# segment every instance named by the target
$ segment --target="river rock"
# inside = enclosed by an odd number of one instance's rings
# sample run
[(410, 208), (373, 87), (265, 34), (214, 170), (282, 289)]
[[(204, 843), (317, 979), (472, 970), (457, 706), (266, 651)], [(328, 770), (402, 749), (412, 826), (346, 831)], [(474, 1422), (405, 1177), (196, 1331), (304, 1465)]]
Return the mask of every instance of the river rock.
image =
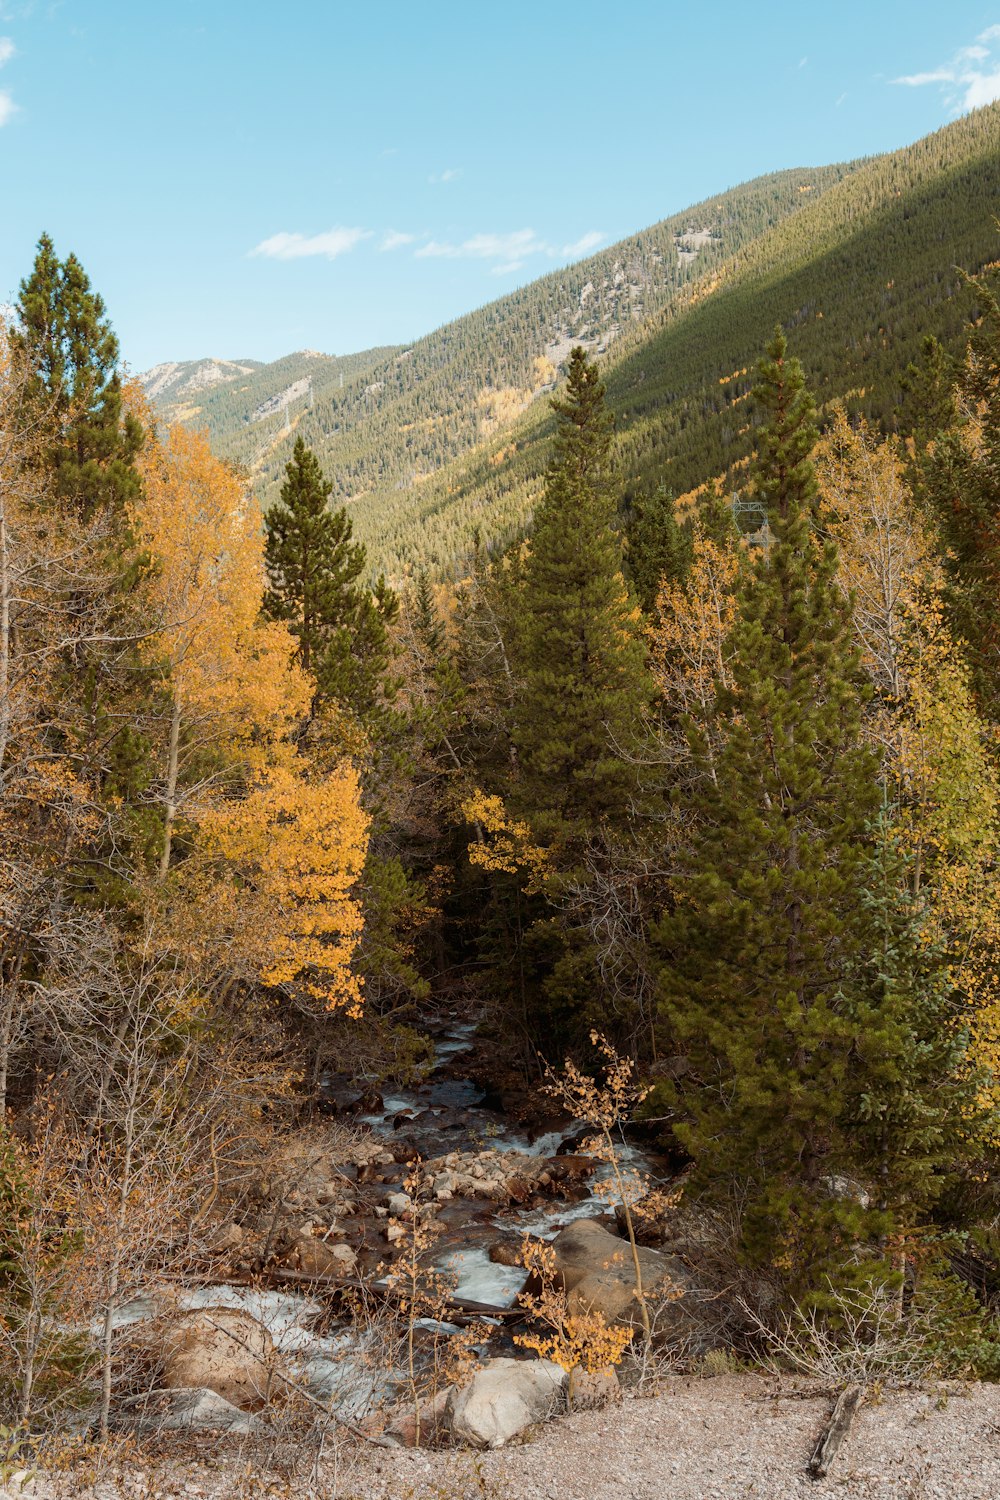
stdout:
[(522, 1265), (523, 1250), (521, 1242), (509, 1239), (496, 1240), (489, 1248), (488, 1256), (491, 1263), (512, 1267)]
[(487, 1362), (464, 1387), (452, 1390), (449, 1405), (449, 1425), (453, 1439), (476, 1448), (498, 1448), (533, 1424), (548, 1419), (561, 1403), (568, 1374), (552, 1361), (497, 1358)]
[(299, 1236), (289, 1254), (285, 1258), (285, 1263), (311, 1275), (353, 1275), (357, 1261), (356, 1253), (349, 1245), (329, 1241), (308, 1233)]
[(390, 1193), (387, 1199), (388, 1213), (394, 1217), (401, 1217), (412, 1209), (412, 1201), (408, 1193), (400, 1191)]
[[(638, 1319), (638, 1306), (635, 1296), (635, 1275), (630, 1244), (593, 1220), (577, 1220), (564, 1227), (552, 1242), (558, 1275), (567, 1294), (571, 1311), (599, 1312), (607, 1322), (635, 1323)], [(641, 1246), (638, 1251), (644, 1293), (652, 1300), (662, 1299), (670, 1289), (683, 1289), (688, 1279), (686, 1269), (680, 1259)]]
[(567, 1387), (567, 1405), (574, 1411), (602, 1409), (607, 1406), (618, 1403), (622, 1398), (622, 1391), (617, 1372), (612, 1368), (592, 1372), (578, 1367), (571, 1372)]
[(246, 1311), (228, 1307), (211, 1307), (183, 1313), (172, 1320), (164, 1339), (163, 1382), (167, 1389), (190, 1388), (207, 1388), (237, 1407), (252, 1408), (264, 1404), (274, 1366), (275, 1352), (271, 1336), (267, 1329)]
[(419, 1406), (419, 1431), (417, 1415), (411, 1403), (396, 1414), (386, 1429), (386, 1437), (403, 1447), (424, 1447), (434, 1445), (447, 1435), (449, 1429), (448, 1410), (452, 1394), (451, 1388), (445, 1388), (433, 1396), (422, 1401)]

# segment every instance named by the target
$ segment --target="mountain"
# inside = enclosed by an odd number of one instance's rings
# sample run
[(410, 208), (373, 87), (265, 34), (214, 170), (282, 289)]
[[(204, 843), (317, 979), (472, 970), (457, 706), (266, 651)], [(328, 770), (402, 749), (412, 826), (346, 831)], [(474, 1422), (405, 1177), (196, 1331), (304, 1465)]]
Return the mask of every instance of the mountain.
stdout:
[(999, 257), (994, 215), (1000, 195), (1000, 105), (986, 107), (902, 150), (850, 164), (775, 173), (723, 193), (438, 329), (408, 348), (373, 350), (341, 360), (303, 352), (204, 387), (162, 386), (160, 409), (206, 426), (218, 450), (249, 467), (263, 505), (275, 496), (295, 433), (315, 449), (340, 501), (346, 502), (373, 564), (396, 579), (422, 566), (440, 574), (460, 569), (474, 535), (503, 540), (522, 529), (538, 494), (550, 424), (547, 397), (570, 348), (578, 342), (600, 355), (618, 425), (616, 450), (628, 492), (663, 484), (680, 494), (720, 475), (737, 479), (752, 445), (752, 409), (748, 400), (756, 360), (776, 323), (783, 323), (821, 404), (841, 398), (887, 428), (904, 398), (901, 377), (927, 332), (958, 348), (970, 307), (957, 266), (974, 273)]
[(216, 451), (255, 469), (275, 444), (280, 444), (313, 404), (322, 402), (350, 382), (360, 378), (398, 352), (393, 348), (382, 347), (346, 356), (334, 356), (303, 350), (270, 362), (214, 358), (158, 364), (138, 377), (143, 388), (164, 420), (183, 422), (206, 430)]
[[(437, 567), (447, 565), (456, 550), (448, 540), (428, 551), (419, 536), (423, 491), (450, 464), (507, 431), (520, 415), (553, 389), (568, 351), (578, 342), (600, 354), (629, 342), (650, 320), (678, 306), (733, 256), (839, 182), (851, 166), (774, 173), (709, 199), (579, 263), (553, 273), (426, 336), (408, 348), (376, 350), (338, 360), (303, 352), (205, 386), (202, 367), (225, 369), (224, 360), (172, 366), (178, 373), (165, 382), (161, 365), (143, 377), (162, 415), (206, 427), (217, 451), (249, 467), (265, 505), (277, 491), (295, 432), (315, 448), (340, 500), (352, 503), (357, 530), (375, 563), (395, 574), (426, 561)], [(252, 361), (230, 362), (234, 371)]]
[[(838, 400), (890, 431), (907, 399), (902, 378), (928, 333), (958, 351), (973, 307), (961, 272), (975, 273), (1000, 261), (1000, 241), (994, 216), (1000, 195), (1000, 104), (986, 107), (900, 151), (867, 160), (697, 281), (688, 296), (654, 317), (612, 351), (603, 368), (617, 421), (616, 458), (628, 494), (663, 485), (679, 495), (721, 476), (737, 487), (754, 439), (751, 392), (754, 366), (777, 322), (781, 322), (823, 409)], [(447, 468), (403, 509), (397, 504), (375, 519), (388, 556), (416, 555), (441, 571), (461, 555), (477, 527), (488, 537), (509, 537), (523, 527), (540, 489), (550, 421), (541, 407), (525, 415), (513, 428)]]

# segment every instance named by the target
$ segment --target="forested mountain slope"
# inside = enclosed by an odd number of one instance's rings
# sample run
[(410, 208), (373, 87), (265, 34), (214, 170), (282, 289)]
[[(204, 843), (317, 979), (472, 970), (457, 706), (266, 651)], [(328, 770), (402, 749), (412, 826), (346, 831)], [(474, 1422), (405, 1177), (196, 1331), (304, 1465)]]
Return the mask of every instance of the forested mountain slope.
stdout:
[(206, 430), (215, 450), (252, 467), (298, 423), (303, 413), (366, 374), (399, 351), (391, 347), (380, 347), (345, 356), (332, 356), (310, 351), (299, 351), (269, 363), (250, 360), (207, 359), (159, 364), (140, 376), (143, 387), (166, 422), (178, 421)]
[[(426, 336), (409, 348), (372, 351), (340, 360), (303, 352), (227, 380), (209, 389), (178, 389), (178, 380), (154, 398), (164, 417), (206, 428), (216, 451), (251, 467), (264, 505), (275, 495), (295, 438), (301, 435), (318, 456), (334, 487), (335, 500), (356, 502), (355, 524), (373, 559), (396, 572), (426, 555), (418, 527), (424, 489), (451, 463), (507, 431), (520, 415), (552, 388), (569, 349), (578, 342), (598, 354), (629, 345), (638, 331), (683, 303), (728, 260), (840, 181), (853, 168), (838, 165), (817, 170), (796, 169), (765, 176), (705, 201), (572, 266), (553, 273)], [(467, 536), (464, 530), (450, 551), (460, 550)], [(418, 522), (411, 537), (408, 516)]]
[[(840, 397), (888, 428), (904, 396), (902, 377), (928, 332), (957, 349), (970, 306), (957, 267), (974, 273), (1000, 257), (1000, 240), (994, 219), (1000, 199), (1000, 104), (976, 112), (903, 150), (867, 161), (803, 208), (745, 246), (613, 352), (606, 366), (609, 396), (618, 420), (617, 452), (628, 490), (665, 484), (679, 494), (739, 466), (751, 449), (748, 397), (757, 356), (777, 322), (784, 325), (822, 405)], [(365, 531), (393, 566), (421, 561), (446, 570), (476, 527), (488, 538), (508, 535), (522, 525), (537, 495), (550, 419), (539, 406), (516, 429), (445, 472), (435, 484), (366, 518)]]

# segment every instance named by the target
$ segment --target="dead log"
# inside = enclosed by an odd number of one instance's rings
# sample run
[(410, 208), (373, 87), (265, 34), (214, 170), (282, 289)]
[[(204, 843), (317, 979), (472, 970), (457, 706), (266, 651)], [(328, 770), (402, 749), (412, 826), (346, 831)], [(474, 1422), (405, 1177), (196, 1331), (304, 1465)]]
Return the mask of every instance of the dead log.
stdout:
[(863, 1387), (857, 1383), (846, 1386), (838, 1397), (829, 1421), (818, 1440), (808, 1465), (808, 1472), (812, 1478), (817, 1479), (825, 1477), (840, 1448), (848, 1435), (855, 1416), (863, 1399)]

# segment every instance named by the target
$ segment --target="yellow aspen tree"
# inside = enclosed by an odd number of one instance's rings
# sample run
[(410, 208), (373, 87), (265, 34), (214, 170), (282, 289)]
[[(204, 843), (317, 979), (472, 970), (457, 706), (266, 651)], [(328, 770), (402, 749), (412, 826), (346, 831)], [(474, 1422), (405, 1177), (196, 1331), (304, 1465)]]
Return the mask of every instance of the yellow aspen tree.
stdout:
[(200, 819), (199, 833), (206, 852), (217, 857), (224, 869), (212, 898), (221, 911), (249, 901), (253, 920), (240, 924), (245, 940), (254, 950), (260, 979), (311, 1005), (359, 1013), (362, 987), (351, 966), (363, 929), (363, 911), (356, 889), (367, 851), (368, 818), (361, 807), (358, 775), (348, 764), (310, 779), (305, 764), (285, 755), (261, 771), (245, 796), (237, 801), (222, 801)]
[(171, 701), (164, 784), (164, 836), (159, 873), (167, 874), (175, 825), (179, 810), (184, 731), (208, 722), (216, 734), (220, 712), (243, 706), (238, 692), (242, 657), (260, 655), (250, 645), (262, 598), (263, 539), (256, 507), (231, 467), (214, 457), (204, 436), (174, 425), (161, 440), (150, 440), (142, 459), (143, 490), (132, 516), (133, 527), (154, 562), (147, 583), (160, 626), (150, 645), (150, 658), (162, 667), (164, 684)]
[[(653, 678), (666, 710), (660, 742), (667, 762), (678, 766), (689, 759), (689, 750), (682, 726), (685, 719), (692, 716), (708, 727), (713, 717), (711, 712), (718, 689), (730, 685), (728, 643), (736, 617), (736, 587), (741, 555), (736, 547), (726, 547), (697, 530), (694, 538), (691, 564), (684, 582), (665, 581), (659, 590), (650, 638), (650, 661)], [(714, 754), (709, 756), (709, 774), (714, 777)]]
[(905, 480), (905, 458), (896, 439), (878, 439), (861, 419), (852, 426), (843, 407), (836, 407), (832, 428), (821, 442), (817, 453), (816, 472), (824, 514), (824, 523), (838, 547), (840, 582), (852, 599), (854, 624), (874, 692), (866, 718), (867, 730), (892, 754), (885, 742), (896, 705), (906, 693), (902, 663), (908, 611), (924, 589), (937, 586), (940, 569), (929, 537)]
[[(368, 819), (361, 809), (358, 776), (349, 762), (320, 771), (293, 744), (294, 729), (308, 711), (314, 685), (295, 661), (296, 642), (284, 624), (260, 620), (265, 581), (263, 534), (257, 509), (231, 468), (213, 456), (203, 435), (172, 427), (162, 441), (150, 444), (144, 459), (144, 493), (132, 521), (152, 560), (147, 584), (161, 625), (149, 646), (149, 660), (160, 666), (171, 707), (165, 771), (165, 834), (159, 874), (167, 875), (177, 816), (183, 803), (197, 852), (179, 880), (203, 930), (196, 939), (191, 922), (192, 951), (225, 950), (229, 970), (330, 1007), (358, 1008), (361, 992), (351, 964), (364, 926), (361, 905), (354, 893), (367, 850)], [(198, 770), (185, 787), (182, 775), (210, 750), (211, 770)]]

